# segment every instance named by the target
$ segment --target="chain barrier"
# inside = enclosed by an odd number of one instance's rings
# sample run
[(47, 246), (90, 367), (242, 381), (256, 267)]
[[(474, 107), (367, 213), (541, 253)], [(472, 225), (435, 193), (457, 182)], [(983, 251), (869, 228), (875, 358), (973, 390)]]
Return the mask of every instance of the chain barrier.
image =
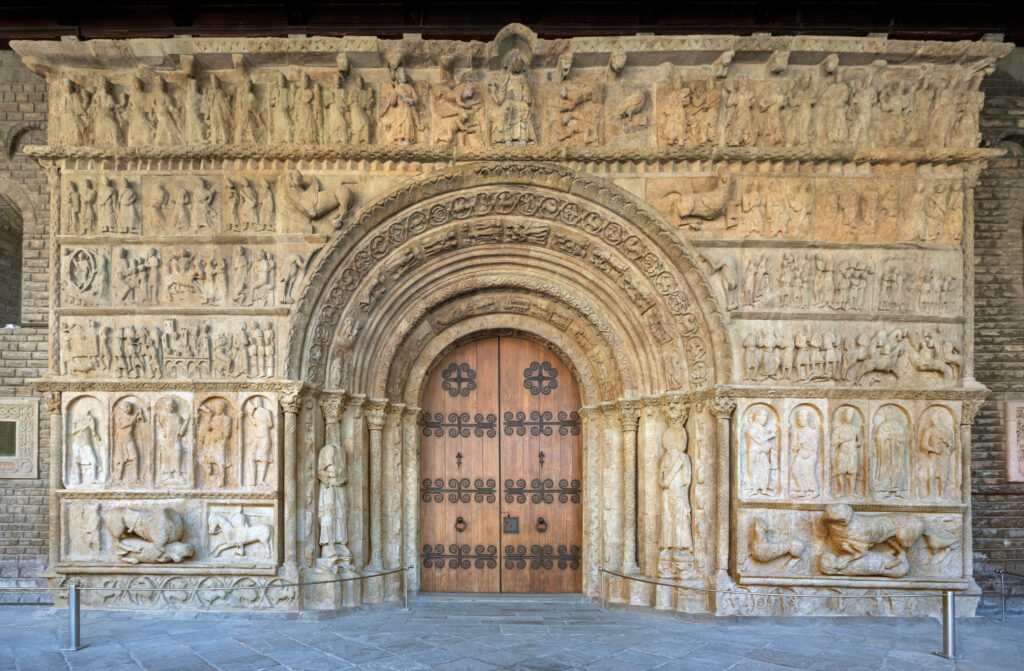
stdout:
[(649, 584), (708, 593), (727, 594), (751, 597), (853, 599), (862, 598), (877, 599), (881, 597), (910, 598), (942, 598), (943, 624), (943, 650), (934, 654), (949, 659), (957, 659), (955, 635), (955, 593), (951, 589), (940, 593), (912, 594), (870, 595), (792, 594), (786, 594), (762, 592), (743, 592), (700, 587), (656, 580), (642, 575), (630, 575), (604, 568), (598, 568), (601, 575), (601, 608), (603, 613), (606, 609), (607, 597), (607, 575), (615, 576), (628, 580)]
[(999, 574), (1000, 578), (1001, 617), (1000, 621), (1005, 623), (1006, 611), (1006, 600), (1005, 577), (1008, 575), (1020, 578), (1024, 578), (1024, 574), (1014, 572), (1003, 569), (995, 569), (995, 573)]

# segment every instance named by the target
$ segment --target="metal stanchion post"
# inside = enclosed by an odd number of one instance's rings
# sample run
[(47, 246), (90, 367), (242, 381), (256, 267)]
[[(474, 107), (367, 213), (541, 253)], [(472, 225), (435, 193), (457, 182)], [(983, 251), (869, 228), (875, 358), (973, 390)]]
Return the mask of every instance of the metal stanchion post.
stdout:
[(943, 650), (938, 655), (947, 659), (953, 659), (957, 658), (955, 636), (955, 596), (953, 591), (948, 590), (943, 593)]
[(80, 599), (77, 585), (71, 584), (69, 590), (69, 600), (68, 604), (69, 616), (69, 647), (63, 650), (76, 651), (82, 648), (80, 637)]
[(607, 580), (607, 574), (603, 570), (600, 572), (601, 578), (601, 609), (603, 613), (606, 609), (606, 602)]
[(1001, 570), (997, 572), (999, 572), (1000, 576), (1000, 581), (1001, 585), (1000, 589), (1001, 603), (1001, 622), (1005, 622), (1005, 607), (1006, 603), (1005, 598), (1005, 571)]
[(409, 567), (406, 567), (405, 571), (402, 572), (403, 591), (404, 605), (404, 610), (408, 611), (409, 609), (408, 597), (409, 587)]

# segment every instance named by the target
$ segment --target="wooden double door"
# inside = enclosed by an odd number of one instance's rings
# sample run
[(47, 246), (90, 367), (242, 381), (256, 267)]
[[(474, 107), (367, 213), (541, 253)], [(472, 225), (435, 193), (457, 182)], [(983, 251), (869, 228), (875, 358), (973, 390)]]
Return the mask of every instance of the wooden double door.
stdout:
[(421, 590), (426, 591), (458, 592), (581, 592), (582, 501), (582, 445), (579, 390), (569, 369), (542, 344), (516, 337), (494, 337), (465, 343), (446, 354), (430, 373), (422, 398), (421, 478), (420, 485)]

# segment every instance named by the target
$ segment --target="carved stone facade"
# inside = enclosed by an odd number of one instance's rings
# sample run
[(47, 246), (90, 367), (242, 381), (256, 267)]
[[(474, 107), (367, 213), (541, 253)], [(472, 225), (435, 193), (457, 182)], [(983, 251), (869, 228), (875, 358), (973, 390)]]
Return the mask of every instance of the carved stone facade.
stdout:
[[(895, 614), (935, 612), (939, 603), (906, 597), (918, 590), (972, 589), (969, 428), (985, 389), (973, 380), (973, 189), (979, 170), (996, 152), (978, 149), (979, 82), (1008, 45), (809, 37), (622, 37), (546, 41), (513, 24), (488, 43), (309, 38), (16, 42), (12, 46), (50, 86), (49, 144), (29, 149), (50, 178), (50, 361), (36, 388), (50, 393), (52, 507), (50, 580), (104, 587), (86, 597), (109, 607), (318, 609), (398, 599), (400, 577), (286, 587), (413, 565), (409, 587), (419, 587), (419, 428), (421, 387), (434, 361), (453, 344), (480, 333), (512, 330), (544, 341), (575, 370), (583, 400), (583, 592), (600, 594), (599, 567), (658, 577), (719, 594), (610, 580), (611, 600), (669, 609), (727, 614)], [(187, 587), (252, 588), (196, 594)], [(131, 592), (142, 585), (182, 591)]]

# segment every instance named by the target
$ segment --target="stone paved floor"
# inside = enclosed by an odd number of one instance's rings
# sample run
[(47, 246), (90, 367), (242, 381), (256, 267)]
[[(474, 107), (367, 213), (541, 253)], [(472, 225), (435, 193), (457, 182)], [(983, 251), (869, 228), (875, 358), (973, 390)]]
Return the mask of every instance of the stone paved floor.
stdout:
[(930, 619), (840, 618), (741, 618), (677, 617), (616, 610), (605, 612), (580, 597), (445, 597), (417, 597), (408, 613), (390, 605), (320, 620), (295, 620), (272, 615), (170, 614), (83, 611), (82, 639), (89, 646), (77, 652), (60, 652), (67, 639), (66, 611), (42, 607), (0, 606), (0, 670), (215, 671), (372, 669), (465, 671), (500, 669), (583, 669), (618, 671), (627, 669), (734, 670), (807, 669), (854, 671), (861, 669), (1024, 669), (1024, 619), (962, 619), (957, 623), (962, 659), (952, 663), (930, 654), (940, 647), (940, 622)]

